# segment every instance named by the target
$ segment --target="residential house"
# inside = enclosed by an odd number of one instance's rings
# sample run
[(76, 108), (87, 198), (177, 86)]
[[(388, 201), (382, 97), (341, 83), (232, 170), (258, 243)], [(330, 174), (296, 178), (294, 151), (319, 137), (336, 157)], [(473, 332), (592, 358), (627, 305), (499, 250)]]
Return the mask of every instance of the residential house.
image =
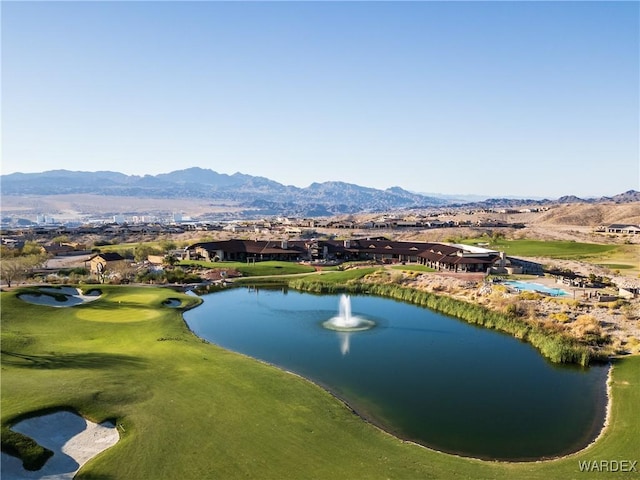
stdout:
[(636, 225), (624, 224), (610, 224), (606, 229), (607, 233), (621, 234), (640, 235), (640, 226)]
[(110, 252), (106, 253), (102, 253), (98, 254), (90, 259), (90, 272), (93, 274), (101, 274), (104, 272), (117, 269), (120, 266), (125, 262), (125, 258), (119, 254), (114, 252)]

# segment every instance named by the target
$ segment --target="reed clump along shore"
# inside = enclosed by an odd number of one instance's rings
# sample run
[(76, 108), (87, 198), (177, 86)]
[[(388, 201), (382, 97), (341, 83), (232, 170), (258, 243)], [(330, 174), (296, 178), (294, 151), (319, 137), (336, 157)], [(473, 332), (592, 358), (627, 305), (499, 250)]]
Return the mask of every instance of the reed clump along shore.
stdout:
[[(539, 350), (542, 355), (554, 363), (572, 363), (585, 366), (594, 361), (602, 361), (608, 358), (608, 351), (601, 346), (607, 342), (607, 338), (598, 334), (586, 334), (580, 337), (558, 328), (553, 324), (537, 321), (531, 318), (532, 312), (523, 305), (516, 302), (508, 302), (498, 305), (486, 305), (479, 302), (471, 302), (441, 293), (433, 293), (402, 282), (407, 278), (402, 272), (388, 272), (380, 270), (361, 271), (359, 275), (350, 274), (351, 278), (343, 282), (337, 281), (340, 275), (301, 278), (288, 282), (289, 288), (316, 293), (342, 293), (379, 295), (425, 307), (460, 319), (470, 323), (504, 332), (529, 343)], [(408, 273), (408, 278), (415, 278), (415, 273)]]

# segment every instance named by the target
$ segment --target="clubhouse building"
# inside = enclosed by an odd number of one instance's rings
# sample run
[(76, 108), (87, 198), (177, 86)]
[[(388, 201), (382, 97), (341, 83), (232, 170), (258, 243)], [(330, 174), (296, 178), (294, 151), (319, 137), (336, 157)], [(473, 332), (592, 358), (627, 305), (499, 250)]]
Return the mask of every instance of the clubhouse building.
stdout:
[(382, 263), (411, 263), (425, 265), (435, 269), (456, 272), (486, 272), (492, 268), (505, 268), (509, 262), (500, 252), (468, 245), (418, 242), (391, 241), (383, 238), (367, 239), (333, 240), (286, 240), (278, 241), (256, 240), (243, 240), (239, 239), (197, 243), (185, 248), (189, 259), (199, 259), (211, 262), (224, 261), (264, 261), (269, 260), (323, 262), (336, 261), (374, 261)]

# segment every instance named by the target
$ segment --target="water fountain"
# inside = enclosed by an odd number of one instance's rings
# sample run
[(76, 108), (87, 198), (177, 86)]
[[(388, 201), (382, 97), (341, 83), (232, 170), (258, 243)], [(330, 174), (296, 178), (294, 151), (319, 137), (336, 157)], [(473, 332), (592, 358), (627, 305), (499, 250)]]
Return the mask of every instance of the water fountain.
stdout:
[(367, 330), (375, 326), (375, 322), (371, 320), (351, 314), (351, 301), (349, 296), (343, 294), (340, 298), (338, 315), (331, 318), (323, 323), (323, 327), (341, 332), (353, 332)]

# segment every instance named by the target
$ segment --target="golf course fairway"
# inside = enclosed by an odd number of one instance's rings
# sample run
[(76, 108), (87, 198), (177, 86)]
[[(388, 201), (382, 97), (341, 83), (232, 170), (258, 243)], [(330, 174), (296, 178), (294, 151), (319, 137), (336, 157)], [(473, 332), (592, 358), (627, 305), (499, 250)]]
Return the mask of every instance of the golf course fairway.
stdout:
[(1, 411), (3, 450), (15, 448), (34, 453), (21, 436), (10, 431), (11, 425), (24, 418), (59, 409), (70, 409), (97, 423), (112, 419), (119, 428), (120, 441), (82, 467), (76, 478), (89, 479), (347, 479), (537, 479), (640, 478), (640, 435), (640, 356), (615, 360), (611, 376), (611, 398), (608, 426), (598, 440), (587, 449), (565, 458), (538, 462), (510, 463), (483, 461), (440, 453), (398, 439), (365, 422), (331, 394), (303, 378), (208, 343), (192, 335), (182, 319), (182, 310), (198, 306), (200, 299), (164, 288), (100, 285), (101, 297), (89, 303), (63, 308), (29, 304), (19, 298), (19, 293), (33, 293), (35, 286), (1, 293), (2, 318)]

